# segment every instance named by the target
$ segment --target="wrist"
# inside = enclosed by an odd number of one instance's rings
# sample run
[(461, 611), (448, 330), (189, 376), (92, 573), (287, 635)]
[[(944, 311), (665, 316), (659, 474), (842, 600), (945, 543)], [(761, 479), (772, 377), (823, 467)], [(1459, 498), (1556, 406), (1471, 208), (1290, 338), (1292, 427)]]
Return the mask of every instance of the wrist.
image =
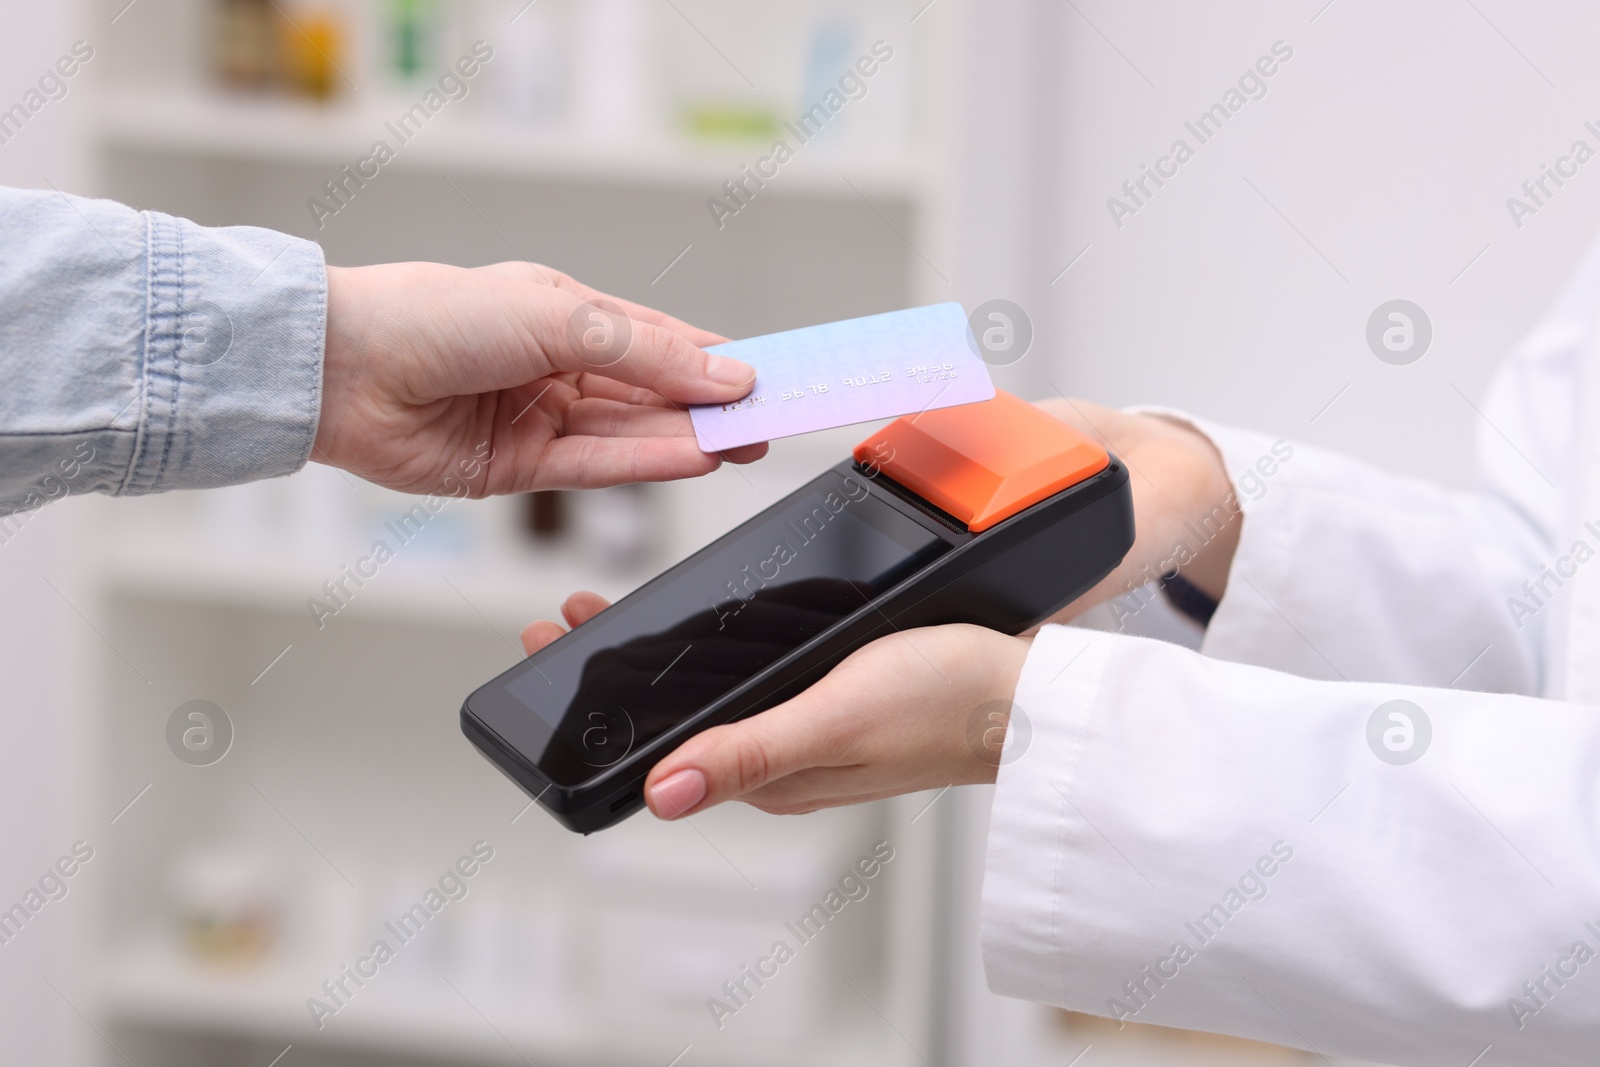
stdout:
[(989, 654), (990, 677), (988, 699), (1009, 702), (1013, 699), (1032, 641), (1032, 637), (1016, 637), (992, 632), (994, 639), (990, 648), (986, 650)]
[(327, 269), (327, 295), (323, 371), (322, 405), (313, 450), (313, 458), (326, 462), (327, 452), (339, 421), (336, 413), (341, 402), (344, 383), (341, 371), (347, 347), (345, 339), (348, 329), (349, 297), (345, 271), (330, 264)]
[(1189, 543), (1188, 559), (1178, 563), (1177, 570), (1188, 583), (1211, 600), (1218, 601), (1222, 598), (1240, 537), (1243, 520), (1242, 511), (1221, 452), (1208, 436), (1188, 423), (1161, 416), (1151, 415), (1170, 425), (1180, 436), (1186, 457), (1188, 496), (1182, 511), (1188, 512), (1182, 540)]
[(1211, 538), (1203, 542), (1193, 560), (1181, 570), (1185, 580), (1214, 601), (1220, 600), (1227, 587), (1227, 577), (1234, 566), (1234, 554), (1238, 549), (1238, 537), (1246, 521), (1234, 490), (1234, 480), (1228, 477), (1221, 451), (1206, 435), (1193, 427), (1185, 427), (1198, 469), (1202, 470), (1200, 501), (1197, 508), (1197, 528), (1206, 532)]
[(366, 339), (370, 336), (369, 323), (363, 321), (363, 304), (357, 292), (360, 281), (359, 268), (340, 268), (329, 265), (327, 269), (327, 302), (323, 372), (322, 406), (314, 448), (314, 458), (326, 463), (337, 463), (343, 418), (357, 401), (362, 389), (360, 369)]
[(1011, 727), (1010, 721), (1015, 694), (1027, 656), (1032, 646), (1032, 638), (1014, 637), (983, 629), (982, 636), (970, 648), (977, 685), (968, 700), (970, 708), (966, 732), (966, 747), (970, 757), (967, 784), (993, 784), (996, 780), (999, 766), (1003, 763)]

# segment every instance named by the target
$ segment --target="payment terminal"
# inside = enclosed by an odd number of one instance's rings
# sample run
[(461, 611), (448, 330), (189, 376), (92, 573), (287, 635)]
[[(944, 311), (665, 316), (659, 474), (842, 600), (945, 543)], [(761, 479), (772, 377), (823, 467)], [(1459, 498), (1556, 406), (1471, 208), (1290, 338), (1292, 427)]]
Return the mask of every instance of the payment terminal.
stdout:
[(1120, 461), (1077, 431), (1019, 398), (1000, 392), (994, 399), (900, 418), (857, 445), (851, 459), (840, 463), (471, 694), (461, 709), (462, 730), (475, 746), (564, 826), (586, 834), (615, 824), (643, 807), (642, 784), (654, 763), (694, 733), (765, 710), (801, 692), (861, 645), (896, 631), (947, 623), (972, 623), (1014, 635), (1040, 622), (1091, 588), (1121, 561), (1135, 538), (1128, 473)]

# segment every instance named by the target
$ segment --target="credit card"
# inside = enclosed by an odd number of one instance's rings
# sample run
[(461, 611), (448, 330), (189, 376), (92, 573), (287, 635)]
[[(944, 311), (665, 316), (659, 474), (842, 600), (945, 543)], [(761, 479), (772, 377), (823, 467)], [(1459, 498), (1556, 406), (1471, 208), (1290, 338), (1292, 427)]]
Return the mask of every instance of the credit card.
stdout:
[(820, 325), (731, 342), (707, 348), (708, 352), (733, 356), (756, 367), (757, 374), (751, 394), (730, 404), (692, 406), (689, 411), (700, 447), (705, 452), (719, 452), (745, 445), (826, 429), (992, 399), (996, 390), (969, 334), (968, 319), (960, 303), (951, 302)]

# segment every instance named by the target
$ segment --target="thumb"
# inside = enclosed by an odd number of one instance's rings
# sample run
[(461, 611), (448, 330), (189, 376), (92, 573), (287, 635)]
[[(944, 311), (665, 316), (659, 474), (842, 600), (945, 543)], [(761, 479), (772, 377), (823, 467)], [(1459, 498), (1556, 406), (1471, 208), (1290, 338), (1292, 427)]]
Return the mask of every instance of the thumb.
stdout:
[(632, 385), (645, 387), (682, 404), (726, 403), (746, 395), (755, 378), (755, 368), (737, 359), (707, 353), (671, 328), (632, 317), (623, 306), (604, 297), (576, 301), (569, 311), (561, 342), (550, 347), (547, 355), (558, 370), (594, 373)]
[(806, 698), (805, 694), (746, 720), (715, 727), (693, 737), (658, 763), (652, 770), (645, 783), (646, 802), (653, 814), (664, 820), (673, 820), (755, 791), (770, 782), (817, 764), (823, 746), (814, 722), (799, 706)]

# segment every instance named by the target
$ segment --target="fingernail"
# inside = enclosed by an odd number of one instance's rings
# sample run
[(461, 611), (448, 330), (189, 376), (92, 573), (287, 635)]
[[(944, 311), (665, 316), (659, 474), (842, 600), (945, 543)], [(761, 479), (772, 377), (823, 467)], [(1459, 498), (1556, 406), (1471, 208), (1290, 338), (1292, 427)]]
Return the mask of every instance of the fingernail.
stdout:
[(664, 818), (671, 819), (685, 815), (703, 800), (707, 793), (707, 782), (702, 772), (692, 768), (676, 772), (655, 785), (651, 791), (651, 807)]
[(705, 374), (711, 380), (720, 384), (731, 385), (747, 385), (753, 382), (756, 372), (752, 366), (739, 360), (708, 353), (705, 368)]

